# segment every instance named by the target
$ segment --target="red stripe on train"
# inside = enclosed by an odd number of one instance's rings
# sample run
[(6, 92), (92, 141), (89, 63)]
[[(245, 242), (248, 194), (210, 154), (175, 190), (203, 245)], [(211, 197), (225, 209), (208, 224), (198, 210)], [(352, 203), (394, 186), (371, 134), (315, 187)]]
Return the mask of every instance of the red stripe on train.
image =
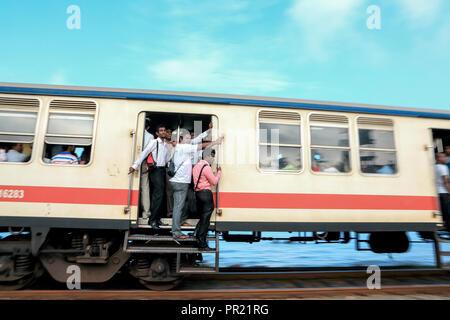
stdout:
[[(21, 202), (44, 203), (86, 204), (105, 205), (121, 205), (126, 206), (128, 202), (128, 190), (124, 189), (83, 188), (59, 187), (44, 187), (22, 186), (0, 186), (0, 202)], [(132, 191), (131, 205), (136, 206), (138, 197), (138, 191)]]
[[(327, 194), (297, 194), (263, 193), (244, 193), (220, 192), (219, 208), (245, 208), (268, 209), (340, 209), (381, 210), (438, 210), (437, 198), (430, 196), (397, 196), (375, 195), (349, 195)], [(0, 202), (21, 202), (44, 203), (86, 204), (107, 205), (127, 205), (128, 197), (128, 190), (122, 189), (84, 188), (16, 186), (0, 186)], [(136, 206), (138, 202), (138, 191), (132, 191), (131, 205)]]
[(219, 208), (249, 208), (272, 209), (334, 209), (387, 210), (438, 210), (437, 201), (437, 197), (427, 196), (397, 196), (375, 195), (349, 195), (327, 194), (285, 194), (263, 193), (225, 193), (221, 192), (219, 196)]

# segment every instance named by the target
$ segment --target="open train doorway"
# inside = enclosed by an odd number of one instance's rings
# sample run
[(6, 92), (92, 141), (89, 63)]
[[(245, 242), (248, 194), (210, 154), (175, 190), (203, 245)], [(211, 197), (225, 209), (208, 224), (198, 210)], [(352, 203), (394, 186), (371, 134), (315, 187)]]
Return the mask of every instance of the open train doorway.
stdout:
[[(450, 154), (450, 135), (450, 130), (446, 129), (432, 129), (432, 133), (434, 149), (434, 153), (442, 152), (446, 152), (445, 148), (448, 147), (447, 149)], [(450, 156), (448, 153), (447, 156)]]
[[(449, 230), (450, 220), (450, 211), (448, 198), (450, 193), (449, 189), (450, 181), (450, 129), (432, 129), (433, 147), (433, 159), (435, 178), (436, 191), (439, 199), (439, 207), (442, 214), (444, 224)], [(437, 154), (445, 154), (439, 156)], [(441, 164), (441, 166), (437, 166), (437, 164)], [(447, 177), (444, 180), (443, 176)]]
[[(151, 136), (150, 140), (158, 138), (158, 127), (163, 125), (166, 130), (165, 143), (168, 155), (167, 160), (172, 158), (174, 150), (171, 141), (179, 141), (179, 132), (184, 129), (189, 131), (193, 140), (193, 144), (198, 144), (207, 143), (215, 140), (219, 136), (218, 132), (218, 119), (215, 115), (201, 114), (171, 113), (160, 112), (145, 112), (139, 116), (139, 122), (144, 122), (137, 126), (141, 131), (146, 130)], [(139, 200), (137, 226), (144, 227), (148, 226), (149, 220), (149, 216), (154, 209), (155, 197), (155, 188), (151, 188), (153, 183), (150, 178), (141, 172), (139, 182)], [(159, 216), (161, 222), (168, 225), (165, 227), (169, 229), (172, 223), (172, 218), (174, 203), (173, 192), (170, 181), (171, 177), (167, 173), (166, 167), (165, 182), (165, 188)], [(198, 212), (192, 206), (192, 196), (195, 202), (195, 195), (193, 191), (193, 184), (191, 183), (183, 210), (183, 221), (187, 230), (191, 226), (193, 230), (199, 218)], [(216, 173), (220, 156), (220, 144), (210, 148), (214, 150), (215, 160), (212, 167)], [(190, 157), (193, 166), (202, 160), (202, 155), (206, 149), (204, 148)], [(136, 149), (136, 159), (144, 148), (146, 141), (145, 136), (149, 134), (142, 134), (142, 139), (137, 142), (141, 147)], [(217, 194), (219, 186), (212, 187), (213, 194)], [(211, 223), (215, 224), (215, 212), (213, 212), (211, 219)], [(147, 208), (144, 207), (146, 202), (142, 200), (148, 196)], [(144, 183), (148, 183), (148, 188), (145, 187)], [(144, 172), (142, 164), (140, 170)]]

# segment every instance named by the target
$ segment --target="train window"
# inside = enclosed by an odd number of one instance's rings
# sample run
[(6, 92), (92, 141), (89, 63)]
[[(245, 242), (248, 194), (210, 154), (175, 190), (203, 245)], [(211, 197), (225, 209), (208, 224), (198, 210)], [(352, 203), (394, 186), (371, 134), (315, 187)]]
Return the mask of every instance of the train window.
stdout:
[(349, 139), (348, 128), (325, 127), (319, 126), (311, 126), (311, 145), (325, 146), (344, 147), (349, 147)]
[(94, 102), (88, 101), (75, 101), (53, 100), (50, 105), (49, 114), (45, 139), (45, 145), (43, 159), (45, 163), (60, 164), (89, 164), (94, 134), (94, 126), (96, 111), (96, 106)]
[(0, 162), (27, 162), (31, 159), (32, 146), (34, 139), (37, 121), (39, 106), (39, 100), (35, 99), (14, 98), (6, 97), (0, 97)]
[(359, 128), (359, 140), (361, 148), (367, 148), (388, 149), (395, 149), (394, 142), (393, 131), (385, 130), (363, 129)]
[(300, 114), (293, 112), (277, 112), (264, 110), (259, 112), (259, 167), (261, 170), (268, 171), (298, 172), (302, 169), (301, 140), (301, 121)]
[(362, 173), (373, 174), (395, 174), (397, 171), (397, 166), (395, 145), (393, 127), (393, 122), (389, 119), (364, 117), (359, 117), (357, 121), (358, 125), (359, 150), (361, 171)]
[(347, 117), (338, 115), (318, 114), (311, 114), (309, 119), (310, 121), (311, 160), (311, 168), (314, 172), (333, 173), (347, 173), (351, 171), (350, 156), (349, 130)]

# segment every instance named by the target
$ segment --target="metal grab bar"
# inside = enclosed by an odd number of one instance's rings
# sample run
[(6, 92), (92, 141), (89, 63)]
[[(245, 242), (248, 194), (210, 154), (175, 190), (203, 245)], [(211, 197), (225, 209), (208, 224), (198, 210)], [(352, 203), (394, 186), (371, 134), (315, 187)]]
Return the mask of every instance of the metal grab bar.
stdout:
[[(124, 211), (125, 214), (128, 214), (130, 212), (131, 208), (131, 197), (133, 178), (133, 173), (129, 175), (129, 182), (128, 195), (127, 206)], [(131, 163), (133, 164), (135, 160), (134, 156), (135, 154), (134, 149), (135, 151), (136, 139), (136, 133), (133, 129), (130, 133), (130, 135), (132, 138), (132, 144), (131, 157), (132, 161)]]
[[(222, 212), (222, 211), (219, 207), (219, 194), (220, 182), (218, 182), (216, 188), (216, 214), (220, 216), (221, 216)], [(217, 166), (220, 167), (220, 157), (221, 153), (220, 152), (222, 147), (223, 141), (222, 139), (222, 143), (218, 146), (217, 151)], [(224, 137), (222, 136), (221, 138), (223, 139)]]

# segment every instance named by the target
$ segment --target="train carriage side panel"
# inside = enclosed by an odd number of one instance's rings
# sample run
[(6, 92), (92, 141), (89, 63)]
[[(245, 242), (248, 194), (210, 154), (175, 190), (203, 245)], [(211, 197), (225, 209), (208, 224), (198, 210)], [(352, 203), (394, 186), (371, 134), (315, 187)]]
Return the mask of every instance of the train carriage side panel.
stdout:
[[(90, 163), (86, 165), (57, 165), (44, 163), (42, 157), (44, 150), (44, 139), (47, 127), (49, 104), (56, 97), (40, 96), (41, 103), (32, 157), (30, 163), (0, 163), (1, 187), (3, 195), (0, 199), (0, 225), (5, 226), (44, 225), (66, 227), (107, 228), (128, 228), (131, 214), (123, 214), (128, 200), (128, 183), (127, 174), (131, 153), (131, 143), (130, 132), (136, 125), (135, 111), (127, 105), (126, 101), (103, 99), (92, 99), (61, 97), (56, 99), (68, 101), (95, 101), (97, 105), (93, 144)], [(131, 215), (136, 215), (137, 187), (134, 186), (132, 201), (133, 205)], [(19, 190), (24, 196), (19, 198), (8, 197), (8, 191)], [(70, 110), (76, 112), (76, 108)]]
[[(304, 142), (302, 150), (303, 168), (301, 173), (268, 173), (258, 171), (256, 163), (258, 149), (257, 142), (257, 108), (243, 108), (242, 111), (224, 112), (221, 114), (222, 128), (253, 128), (253, 134), (241, 139), (226, 139), (223, 149), (224, 155), (238, 154), (243, 145), (247, 145), (253, 163), (240, 164), (224, 161), (219, 203), (222, 214), (216, 217), (216, 225), (219, 230), (288, 231), (312, 231), (316, 230), (339, 231), (435, 230), (442, 223), (437, 205), (432, 155), (427, 147), (432, 143), (428, 128), (449, 126), (449, 121), (425, 118), (373, 116), (392, 119), (396, 125), (394, 131), (399, 172), (391, 176), (373, 176), (360, 174), (359, 169), (356, 118), (361, 114), (353, 113), (344, 114), (349, 118), (350, 128), (352, 173), (345, 175), (319, 175), (310, 170), (309, 145)], [(309, 135), (309, 128), (305, 128), (306, 121), (302, 121), (302, 134)], [(303, 120), (308, 118), (309, 110), (299, 110)], [(281, 109), (272, 109), (279, 113)], [(327, 114), (337, 113), (323, 111)], [(241, 115), (236, 117), (237, 112)]]

